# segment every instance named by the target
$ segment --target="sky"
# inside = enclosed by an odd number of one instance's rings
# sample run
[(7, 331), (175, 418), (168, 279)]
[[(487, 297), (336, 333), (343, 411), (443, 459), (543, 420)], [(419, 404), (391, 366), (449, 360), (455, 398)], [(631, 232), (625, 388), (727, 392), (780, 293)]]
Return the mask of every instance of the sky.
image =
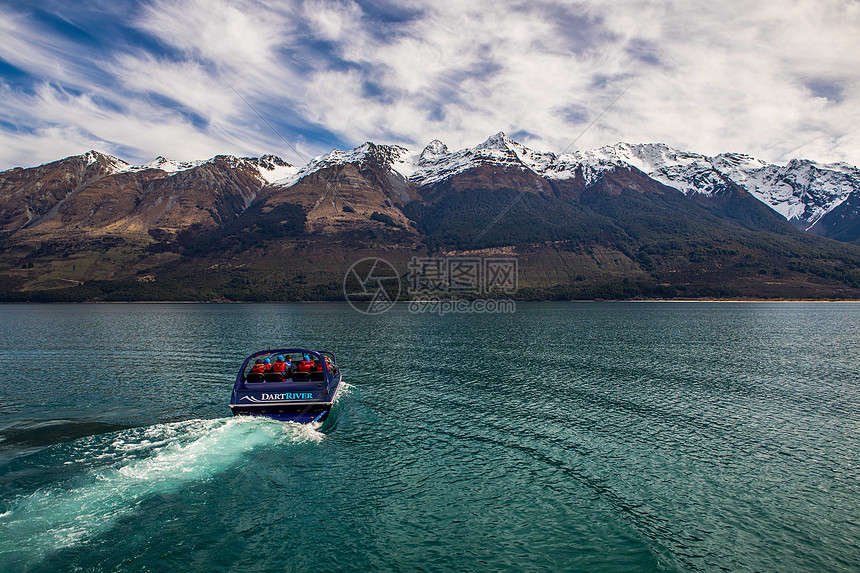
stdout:
[(702, 0), (676, 1), (620, 0), (588, 2), (473, 0), (244, 0), (82, 0), (0, 1), (0, 169), (38, 164), (95, 149), (139, 165), (160, 155), (179, 160), (206, 159), (220, 153), (254, 157), (271, 152), (298, 166), (331, 149), (350, 149), (368, 141), (420, 149), (436, 138), (453, 150), (474, 146), (500, 130), (533, 149), (557, 152), (590, 149), (623, 141), (631, 143), (663, 142), (678, 149), (702, 153), (741, 152), (778, 164), (795, 157), (860, 165), (860, 3), (856, 0)]

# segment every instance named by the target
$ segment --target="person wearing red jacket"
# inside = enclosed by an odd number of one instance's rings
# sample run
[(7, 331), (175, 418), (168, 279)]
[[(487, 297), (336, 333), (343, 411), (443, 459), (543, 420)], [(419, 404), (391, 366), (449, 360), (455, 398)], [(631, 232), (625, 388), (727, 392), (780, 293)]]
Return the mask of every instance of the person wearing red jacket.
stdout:
[(283, 356), (279, 354), (276, 358), (271, 367), (270, 371), (276, 373), (285, 374), (287, 370), (287, 364)]
[(266, 371), (266, 366), (262, 359), (257, 359), (251, 369), (250, 374), (264, 374)]
[(313, 367), (313, 361), (309, 355), (304, 355), (302, 360), (296, 362), (298, 372), (311, 372)]

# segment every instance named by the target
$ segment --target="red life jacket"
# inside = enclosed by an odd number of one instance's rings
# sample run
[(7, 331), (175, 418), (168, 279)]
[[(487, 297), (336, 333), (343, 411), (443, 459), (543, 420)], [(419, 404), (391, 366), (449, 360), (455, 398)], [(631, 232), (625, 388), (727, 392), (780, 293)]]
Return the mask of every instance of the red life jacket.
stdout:
[(250, 372), (254, 374), (261, 374), (266, 372), (266, 365), (264, 364), (255, 364), (252, 368)]
[(302, 360), (304, 361), (298, 361), (297, 364), (297, 368), (299, 372), (310, 372), (312, 367), (313, 363), (312, 361), (306, 361)]
[(284, 373), (286, 370), (286, 363), (284, 362), (277, 362), (277, 361), (272, 364), (271, 368), (271, 372), (280, 373)]

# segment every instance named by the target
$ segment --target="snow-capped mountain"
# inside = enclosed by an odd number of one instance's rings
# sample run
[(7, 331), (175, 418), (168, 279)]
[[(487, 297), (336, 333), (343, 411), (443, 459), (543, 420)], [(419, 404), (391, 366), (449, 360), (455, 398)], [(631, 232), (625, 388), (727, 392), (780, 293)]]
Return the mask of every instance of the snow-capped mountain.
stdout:
[(571, 154), (581, 163), (601, 168), (610, 165), (632, 165), (660, 182), (686, 193), (700, 193), (709, 196), (726, 189), (730, 183), (737, 184), (791, 222), (804, 230), (811, 230), (822, 217), (840, 205), (853, 193), (860, 193), (860, 170), (844, 163), (823, 164), (808, 160), (792, 160), (786, 165), (770, 164), (742, 153), (724, 153), (711, 157), (695, 153), (679, 151), (663, 144), (643, 144), (635, 145), (620, 143), (595, 150)]
[(412, 172), (412, 162), (407, 149), (399, 146), (378, 145), (370, 142), (366, 142), (360, 146), (348, 151), (334, 150), (328, 153), (316, 157), (303, 167), (299, 169), (295, 168), (277, 180), (273, 181), (275, 185), (282, 187), (290, 187), (305, 178), (323, 169), (346, 164), (357, 164), (360, 168), (372, 163), (389, 166), (391, 170), (405, 177)]
[[(162, 157), (140, 166), (94, 151), (27, 168), (0, 171), (0, 281), (8, 300), (30, 300), (28, 293), (60, 292), (56, 300), (211, 298), (237, 300), (286, 297), (331, 296), (339, 286), (338, 266), (377, 251), (402, 262), (424, 252), (456, 256), (516, 256), (525, 280), (549, 298), (659, 296), (707, 297), (860, 298), (860, 175), (855, 167), (798, 160), (775, 166), (742, 154), (705, 155), (682, 152), (662, 144), (616, 145), (561, 155), (533, 150), (499, 132), (477, 146), (453, 151), (438, 139), (419, 150), (367, 143), (348, 151), (334, 150), (296, 168), (272, 155), (256, 158), (219, 155), (205, 161), (179, 162)], [(805, 236), (784, 219), (812, 232)]]
[[(860, 204), (860, 168), (843, 163), (824, 164), (808, 160), (794, 159), (784, 165), (771, 164), (742, 153), (723, 153), (713, 156), (678, 150), (661, 143), (634, 144), (619, 143), (592, 150), (578, 151), (561, 155), (530, 149), (500, 132), (475, 147), (451, 151), (440, 139), (432, 140), (421, 152), (394, 145), (381, 145), (367, 142), (351, 150), (335, 150), (316, 157), (302, 167), (296, 167), (271, 154), (257, 158), (220, 155), (207, 160), (179, 162), (160, 156), (147, 164), (133, 165), (113, 156), (91, 151), (76, 157), (89, 169), (98, 168), (99, 175), (145, 171), (157, 169), (173, 176), (217, 162), (220, 166), (239, 169), (256, 177), (261, 185), (287, 189), (320, 170), (353, 163), (361, 170), (370, 167), (386, 171), (402, 184), (419, 189), (433, 186), (478, 167), (497, 166), (509, 172), (529, 172), (551, 182), (578, 179), (585, 185), (593, 184), (607, 171), (619, 168), (636, 168), (656, 180), (685, 194), (717, 195), (735, 185), (744, 189), (797, 227), (824, 235), (834, 219), (855, 218), (854, 209), (844, 207)], [(823, 218), (841, 205), (845, 206), (828, 219)]]
[(246, 162), (255, 165), (260, 175), (267, 183), (271, 183), (289, 176), (298, 171), (298, 168), (288, 163), (279, 157), (271, 154), (267, 154), (257, 158), (245, 157), (240, 159)]
[(821, 164), (813, 161), (793, 159), (786, 166), (766, 165), (758, 169), (726, 171), (726, 175), (789, 220), (807, 231), (813, 230), (823, 217), (841, 205), (852, 195), (856, 196), (860, 195), (860, 170), (844, 163)]
[(133, 167), (123, 160), (108, 154), (104, 154), (94, 150), (91, 150), (77, 157), (87, 166), (100, 165), (104, 171), (108, 173), (117, 173), (125, 171)]
[(146, 164), (138, 166), (130, 166), (128, 170), (160, 169), (170, 174), (194, 168), (205, 163), (205, 160), (188, 161), (182, 162), (166, 158), (159, 155), (156, 159)]
[(99, 162), (103, 167), (104, 172), (109, 174), (144, 171), (150, 169), (158, 169), (172, 175), (218, 161), (235, 168), (242, 167), (247, 167), (258, 172), (260, 177), (264, 183), (269, 184), (295, 174), (298, 169), (277, 156), (269, 154), (258, 157), (238, 157), (227, 155), (219, 155), (205, 160), (179, 161), (160, 156), (148, 163), (140, 165), (132, 165), (123, 160), (111, 155), (91, 150), (79, 156), (88, 166)]
[(546, 166), (556, 158), (553, 153), (543, 153), (532, 150), (514, 141), (500, 131), (475, 147), (452, 152), (438, 138), (427, 145), (417, 158), (409, 178), (419, 186), (434, 184), (479, 165), (497, 165), (509, 167), (530, 169), (541, 175), (545, 174)]
[(297, 170), (279, 157), (268, 155), (257, 158), (220, 155), (204, 161), (179, 162), (160, 157), (145, 165), (134, 165), (110, 155), (92, 151), (30, 168), (17, 168), (0, 172), (0, 233), (13, 233), (25, 229), (38, 229), (39, 233), (61, 232), (70, 228), (136, 232), (156, 226), (178, 229), (197, 223), (216, 224), (229, 220), (248, 209), (261, 189)]
[(621, 143), (596, 149), (559, 155), (530, 149), (499, 132), (475, 147), (452, 151), (440, 140), (433, 140), (419, 154), (400, 147), (378, 146), (368, 143), (350, 151), (335, 151), (315, 159), (287, 180), (278, 181), (282, 185), (289, 186), (312, 172), (341, 163), (361, 162), (371, 152), (386, 150), (389, 167), (419, 187), (435, 184), (480, 165), (496, 165), (508, 168), (527, 169), (550, 180), (567, 180), (581, 175), (586, 184), (593, 183), (604, 171), (621, 167), (635, 167), (657, 180), (686, 194), (697, 193), (710, 196), (725, 190), (732, 184), (738, 185), (801, 229), (810, 230), (828, 213), (840, 205), (852, 194), (860, 194), (860, 169), (843, 163), (823, 164), (808, 160), (793, 160), (785, 165), (770, 164), (742, 153), (723, 153), (711, 156), (677, 150), (660, 143), (638, 144)]
[(654, 179), (686, 194), (697, 193), (710, 196), (725, 190), (732, 184), (740, 186), (799, 228), (808, 231), (853, 194), (860, 195), (860, 168), (843, 163), (824, 164), (809, 160), (793, 159), (785, 165), (770, 164), (742, 153), (723, 153), (713, 156), (678, 150), (661, 143), (636, 144), (622, 143), (562, 155), (530, 149), (500, 132), (474, 147), (451, 151), (440, 139), (433, 140), (420, 153), (398, 146), (379, 145), (369, 142), (349, 151), (335, 150), (316, 157), (303, 167), (296, 167), (273, 155), (265, 155), (259, 158), (222, 156), (205, 160), (180, 162), (160, 156), (150, 163), (134, 166), (116, 157), (91, 151), (80, 156), (91, 165), (100, 156), (105, 170), (112, 173), (159, 169), (171, 175), (201, 166), (217, 159), (252, 168), (258, 172), (263, 183), (289, 187), (320, 170), (343, 164), (365, 165), (369, 162), (382, 165), (419, 187), (435, 184), (480, 165), (496, 165), (507, 168), (529, 170), (549, 180), (566, 180), (581, 176), (586, 184), (593, 183), (604, 171), (621, 167), (635, 167)]

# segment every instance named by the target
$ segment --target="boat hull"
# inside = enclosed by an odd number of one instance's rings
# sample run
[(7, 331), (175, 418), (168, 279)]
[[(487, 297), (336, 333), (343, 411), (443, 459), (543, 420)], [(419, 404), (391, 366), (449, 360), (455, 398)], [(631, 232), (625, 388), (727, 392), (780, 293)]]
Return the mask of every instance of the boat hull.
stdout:
[(311, 400), (272, 399), (269, 397), (314, 394), (310, 392), (274, 392), (244, 393), (238, 397), (237, 402), (229, 404), (234, 415), (241, 416), (261, 416), (283, 421), (288, 421), (305, 424), (325, 421), (333, 407), (335, 398), (340, 387), (339, 379), (336, 388), (329, 399)]
[(233, 416), (241, 416), (264, 417), (281, 421), (292, 422), (300, 424), (311, 424), (325, 421), (331, 411), (331, 407), (323, 409), (299, 410), (292, 408), (282, 408), (270, 407), (272, 408), (250, 409), (233, 409)]

